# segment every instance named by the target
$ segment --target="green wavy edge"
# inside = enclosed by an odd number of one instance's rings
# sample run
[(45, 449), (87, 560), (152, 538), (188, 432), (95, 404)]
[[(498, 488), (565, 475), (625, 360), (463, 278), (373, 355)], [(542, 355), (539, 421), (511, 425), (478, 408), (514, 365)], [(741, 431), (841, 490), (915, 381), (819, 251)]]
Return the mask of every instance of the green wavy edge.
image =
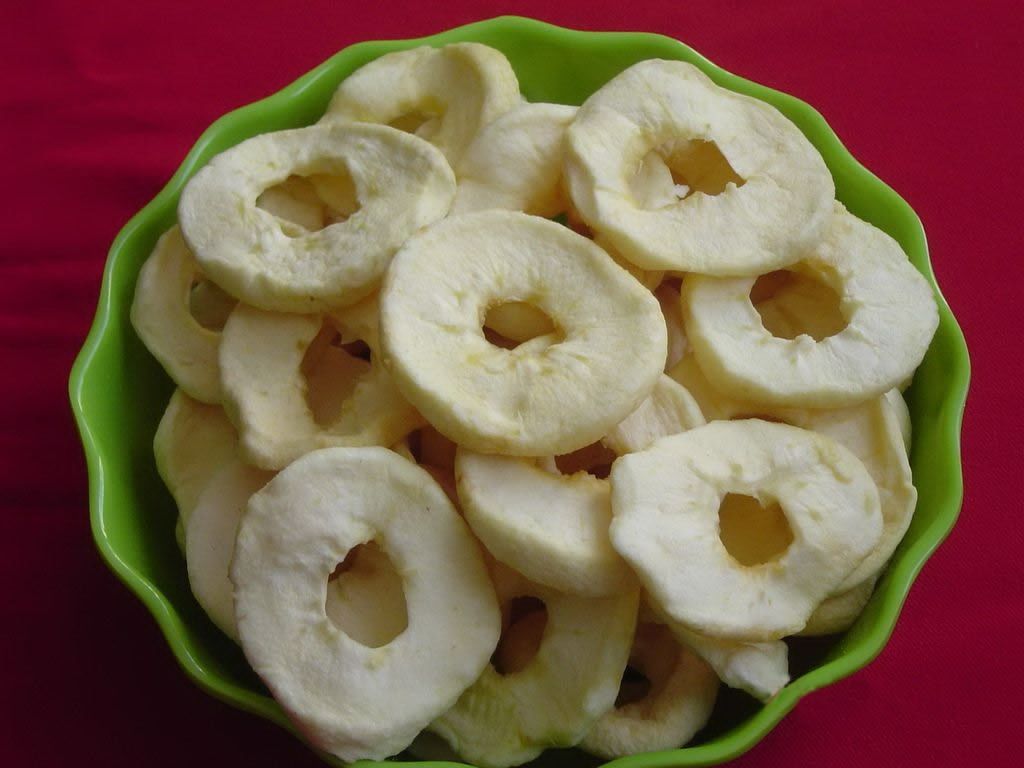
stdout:
[[(295, 732), (293, 727), (273, 700), (211, 674), (190, 651), (183, 623), (165, 596), (120, 557), (107, 538), (103, 516), (106, 484), (117, 481), (106, 474), (104, 453), (91, 427), (82, 392), (113, 317), (112, 281), (124, 246), (143, 227), (167, 228), (173, 219), (177, 198), (188, 177), (222, 148), (222, 134), (229, 132), (257, 133), (248, 129), (266, 120), (266, 110), (297, 102), (321, 79), (338, 80), (337, 71), (350, 69), (383, 53), (420, 44), (438, 45), (498, 34), (526, 35), (540, 42), (552, 39), (560, 44), (655, 48), (664, 56), (687, 60), (699, 66), (720, 85), (769, 101), (797, 122), (824, 154), (834, 172), (838, 167), (857, 177), (857, 183), (885, 202), (910, 230), (902, 244), (934, 288), (939, 303), (940, 325), (937, 334), (951, 342), (956, 364), (949, 372), (947, 395), (943, 403), (941, 431), (956, 471), (949, 477), (941, 511), (913, 545), (898, 553), (889, 569), (884, 591), (872, 599), (883, 601), (875, 624), (865, 641), (793, 681), (748, 720), (713, 741), (698, 746), (621, 758), (605, 764), (611, 768), (659, 768), (714, 765), (734, 758), (755, 746), (806, 694), (845, 677), (865, 666), (881, 652), (892, 632), (907, 593), (924, 563), (950, 532), (958, 517), (963, 491), (960, 457), (960, 429), (971, 372), (964, 336), (937, 285), (929, 261), (924, 231), (915, 212), (899, 195), (855, 160), (817, 111), (801, 100), (726, 72), (680, 41), (660, 35), (635, 32), (590, 32), (566, 29), (524, 17), (506, 16), (466, 25), (420, 39), (364, 42), (348, 47), (273, 95), (224, 115), (204, 132), (161, 192), (125, 225), (112, 244), (104, 273), (95, 321), (70, 373), (69, 395), (88, 463), (91, 527), (98, 550), (116, 576), (138, 596), (154, 616), (182, 669), (205, 691), (234, 706), (261, 716)], [(464, 764), (432, 761), (361, 761), (358, 766), (445, 768)]]

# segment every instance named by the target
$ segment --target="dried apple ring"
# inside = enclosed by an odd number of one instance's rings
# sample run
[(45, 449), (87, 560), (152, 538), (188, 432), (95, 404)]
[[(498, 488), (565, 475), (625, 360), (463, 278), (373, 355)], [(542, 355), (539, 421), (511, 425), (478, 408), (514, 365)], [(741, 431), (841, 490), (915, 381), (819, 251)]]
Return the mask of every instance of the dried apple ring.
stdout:
[[(372, 293), (398, 247), (415, 231), (446, 215), (455, 193), (454, 175), (441, 153), (426, 142), (386, 126), (346, 123), (287, 130), (255, 136), (221, 153), (197, 173), (183, 190), (178, 210), (182, 231), (204, 272), (241, 301), (268, 310), (309, 313), (349, 305)], [(286, 234), (278, 218), (255, 204), (261, 193), (294, 175), (348, 175), (354, 183), (359, 209), (344, 220), (314, 232), (296, 232), (293, 225)]]
[(681, 309), (679, 284), (673, 281), (660, 284), (654, 292), (656, 297), (659, 301), (665, 319), (668, 335), (668, 351), (665, 368), (666, 372), (675, 366), (686, 355), (690, 348), (683, 324)]
[(844, 592), (833, 595), (821, 603), (810, 616), (805, 627), (798, 634), (802, 636), (819, 636), (843, 632), (850, 628), (863, 611), (871, 597), (877, 579), (876, 575)]
[(419, 760), (426, 761), (460, 763), (462, 758), (438, 735), (428, 730), (420, 733), (409, 746), (407, 751)]
[(487, 312), (484, 322), (485, 337), (489, 330), (499, 338), (488, 338), (493, 343), (501, 344), (502, 338), (512, 343), (507, 345), (512, 348), (525, 341), (553, 333), (555, 329), (549, 317), (540, 310), (525, 302), (506, 302), (492, 307)]
[(562, 183), (562, 174), (565, 132), (576, 113), (576, 107), (557, 104), (525, 103), (502, 115), (480, 131), (460, 159), (455, 169), (458, 185), (452, 210), (453, 214), (493, 209), (520, 211), (544, 217), (552, 217), (566, 210), (567, 202)]
[(701, 370), (692, 355), (688, 355), (668, 373), (689, 391), (709, 420), (758, 417), (787, 424), (824, 435), (837, 441), (861, 461), (878, 487), (882, 520), (882, 534), (877, 544), (850, 575), (836, 588), (836, 594), (845, 593), (868, 580), (882, 569), (902, 539), (911, 522), (917, 498), (903, 438), (898, 410), (894, 409), (891, 398), (885, 395), (846, 408), (826, 409), (786, 408), (730, 397), (715, 388)]
[(418, 463), (410, 448), (407, 437), (405, 437), (390, 447), (391, 450), (411, 462)]
[[(653, 389), (665, 360), (666, 330), (657, 301), (591, 241), (552, 221), (515, 212), (487, 211), (448, 218), (411, 238), (395, 257), (382, 288), (380, 323), (385, 358), (403, 395), (444, 435), (471, 450), (531, 456), (563, 454), (595, 441), (635, 409)], [(557, 331), (508, 350), (493, 346), (481, 330), (489, 306), (510, 301), (526, 301), (550, 316)]]
[(895, 388), (886, 392), (884, 396), (889, 403), (890, 407), (894, 413), (898, 422), (905, 449), (909, 455), (912, 442), (912, 424), (909, 409), (905, 399), (899, 389)]
[[(186, 535), (185, 551), (189, 581), (193, 594), (211, 619), (223, 632), (238, 643), (238, 635), (234, 609), (234, 591), (229, 575), (239, 523), (251, 496), (262, 488), (273, 477), (272, 473), (256, 469), (234, 460), (220, 470), (203, 491), (191, 517)], [(346, 570), (341, 577), (329, 580), (326, 604), (327, 616), (353, 639), (371, 647), (379, 647), (397, 635), (408, 624), (401, 579), (379, 548), (368, 545), (355, 549), (346, 558)]]
[[(600, 716), (612, 708), (627, 661), (637, 614), (639, 594), (637, 589), (601, 599), (570, 596), (533, 583), (498, 563), (492, 569), (499, 600), (506, 611), (518, 600), (540, 601), (543, 611), (528, 612), (519, 622), (511, 622), (504, 633), (494, 658), (502, 670), (489, 665), (453, 708), (432, 723), (429, 729), (443, 737), (462, 758), (484, 768), (501, 768), (524, 763), (551, 746), (572, 746), (580, 741)], [(515, 643), (516, 631), (528, 636), (533, 642)]]
[(449, 498), (461, 514), (461, 507), (456, 486), (455, 461), (457, 446), (438, 432), (428, 424), (411, 432), (391, 449), (425, 469), (445, 491)]
[(608, 432), (602, 440), (603, 444), (619, 456), (645, 449), (659, 438), (680, 433), (704, 425), (706, 421), (698, 403), (685, 386), (664, 374), (659, 379), (652, 393), (636, 410)]
[(766, 329), (749, 296), (755, 277), (718, 278), (690, 275), (683, 283), (683, 307), (686, 330), (701, 368), (720, 387), (734, 396), (768, 403), (820, 408), (841, 407), (881, 395), (908, 377), (921, 362), (938, 324), (937, 308), (929, 285), (911, 264), (897, 242), (882, 231), (854, 217), (839, 204), (822, 241), (801, 256), (801, 266), (832, 286), (840, 296), (846, 328), (817, 342), (805, 333), (791, 340), (774, 336)]
[(751, 301), (760, 316), (763, 326), (777, 337), (792, 339), (804, 334), (818, 341), (840, 332), (848, 323), (842, 313), (839, 296), (829, 285), (795, 268), (791, 268), (758, 277), (751, 291)]
[[(554, 458), (538, 460), (479, 453), (460, 447), (456, 454), (455, 477), (463, 514), (476, 535), (495, 558), (539, 584), (572, 594), (597, 597), (634, 588), (636, 582), (628, 567), (612, 547), (607, 534), (611, 518), (610, 487), (607, 480), (587, 473), (595, 459), (584, 457), (579, 466), (560, 469)], [(598, 452), (597, 461), (646, 447), (656, 439), (704, 424), (699, 408), (683, 387), (663, 374), (653, 392), (634, 413), (610, 431), (601, 441), (609, 450)]]
[(408, 627), (408, 612), (401, 575), (387, 554), (374, 541), (352, 549), (329, 579), (325, 609), (332, 622), (355, 641), (372, 648), (385, 646)]
[[(363, 338), (371, 357), (369, 363), (330, 343), (332, 332), (322, 335), (323, 316), (276, 314), (241, 305), (226, 324), (220, 353), (226, 410), (239, 431), (242, 452), (250, 462), (264, 469), (280, 469), (303, 454), (316, 449), (333, 446), (390, 445), (423, 423), (416, 410), (404, 400), (379, 360), (374, 338)], [(308, 384), (303, 375), (303, 363), (316, 340), (331, 362), (324, 371), (324, 406), (307, 396)]]
[(593, 237), (593, 241), (608, 253), (617, 264), (626, 270), (648, 290), (653, 291), (660, 285), (665, 277), (665, 272), (661, 270), (646, 270), (637, 266), (624, 257), (608, 239), (598, 234)]
[[(657, 605), (670, 619), (699, 633), (735, 640), (759, 642), (783, 637), (801, 630), (815, 607), (843, 583), (878, 543), (882, 529), (878, 490), (861, 461), (831, 438), (787, 425), (752, 420), (715, 422), (660, 440), (647, 449), (617, 459), (611, 471), (613, 521), (609, 532), (613, 546), (630, 563)], [(785, 549), (768, 561), (745, 566), (729, 552), (720, 535), (719, 508), (728, 493), (778, 504), (794, 537)]]
[(726, 686), (745, 691), (761, 701), (768, 701), (789, 682), (788, 648), (784, 641), (745, 642), (713, 637), (696, 633), (676, 622), (666, 621), (679, 641), (687, 646), (708, 663)]
[(474, 533), (497, 559), (529, 575), (532, 580), (571, 594), (599, 596), (635, 589), (635, 579), (627, 565), (611, 546), (607, 534), (611, 519), (610, 490), (608, 482), (583, 472), (567, 476), (548, 473), (531, 459), (478, 453), (459, 448), (456, 460), (456, 483), (463, 512)]
[(221, 407), (202, 403), (191, 398), (179, 389), (174, 392), (157, 428), (154, 440), (155, 463), (159, 474), (176, 502), (182, 522), (186, 525), (201, 494), (215, 474), (237, 456), (238, 444), (237, 432)]
[[(793, 339), (802, 334), (821, 340), (841, 331), (847, 323), (840, 310), (839, 298), (831, 287), (798, 271), (788, 270), (759, 277), (751, 291), (751, 300), (762, 319), (762, 324), (776, 336)], [(896, 414), (907, 452), (911, 444), (912, 427), (908, 407), (898, 387), (884, 393)], [(762, 282), (767, 282), (769, 290), (765, 293), (762, 289)], [(669, 330), (671, 348), (672, 328), (670, 323)], [(682, 307), (677, 303), (677, 311)]]
[(193, 593), (200, 605), (218, 628), (238, 643), (238, 635), (235, 617), (233, 586), (229, 577), (229, 569), (234, 550), (238, 527), (250, 497), (264, 486), (271, 479), (272, 474), (246, 465), (236, 459), (220, 469), (204, 489), (189, 520), (185, 535), (185, 552), (189, 582)]
[(322, 229), (327, 222), (324, 204), (311, 180), (300, 176), (291, 176), (282, 182), (266, 189), (257, 197), (256, 205), (280, 219), (287, 234), (294, 236)]
[(631, 191), (639, 207), (646, 210), (654, 210), (674, 204), (685, 195), (685, 191), (677, 188), (671, 172), (663, 157), (656, 152), (650, 152), (642, 159), (639, 169), (629, 182)]
[(349, 121), (386, 124), (414, 133), (438, 147), (451, 164), (455, 164), (480, 130), (498, 117), (521, 103), (518, 81), (510, 63), (499, 50), (476, 43), (456, 43), (439, 48), (421, 47), (384, 55), (353, 72), (338, 87), (321, 122), (326, 123)]
[(277, 217), (284, 233), (291, 237), (296, 237), (332, 224), (344, 221), (359, 208), (355, 185), (347, 172), (304, 176), (292, 175), (279, 184), (265, 189), (257, 198), (256, 205)]
[(445, 471), (454, 472), (454, 468), (457, 446), (428, 424), (413, 431), (392, 449), (422, 466), (435, 467)]
[[(709, 666), (689, 649), (679, 644), (668, 628), (660, 624), (640, 621), (637, 625), (626, 674), (623, 678), (615, 708), (602, 716), (579, 745), (587, 752), (609, 759), (645, 752), (680, 747), (690, 740), (709, 720), (717, 695), (720, 681)], [(636, 690), (631, 689), (630, 670), (638, 675)]]
[(203, 273), (184, 241), (176, 225), (161, 236), (152, 254), (143, 265), (136, 284), (136, 290), (131, 309), (131, 322), (142, 341), (178, 386), (194, 399), (213, 404), (220, 403), (221, 392), (218, 359), (220, 331), (203, 326), (190, 309), (190, 300), (193, 290), (203, 279)]
[[(572, 200), (582, 217), (594, 230), (609, 238), (625, 257), (641, 267), (729, 276), (768, 271), (798, 261), (800, 250), (816, 241), (829, 219), (834, 192), (833, 180), (818, 151), (795, 125), (769, 104), (717, 87), (693, 65), (677, 61), (649, 60), (634, 64), (595, 92), (580, 108), (567, 134), (566, 177)], [(652, 153), (661, 159), (647, 161)]]
[[(308, 454), (289, 466), (251, 499), (239, 529), (231, 572), (238, 629), (245, 656), (289, 715), (316, 746), (346, 761), (383, 758), (404, 749), (424, 726), (450, 708), (486, 666), (500, 634), (500, 610), (478, 545), (437, 484), (421, 469), (385, 448), (331, 448)], [(372, 541), (391, 558), (401, 576), (409, 621), (405, 630), (383, 647), (371, 648), (349, 637), (327, 615), (328, 578), (353, 548)]]
[(726, 686), (745, 691), (759, 700), (767, 701), (789, 682), (788, 657), (788, 648), (784, 641), (779, 640), (751, 643), (711, 637), (699, 634), (671, 619), (652, 600), (650, 594), (644, 594), (641, 604), (639, 621), (663, 624), (669, 627), (678, 641), (689, 648), (706, 662)]

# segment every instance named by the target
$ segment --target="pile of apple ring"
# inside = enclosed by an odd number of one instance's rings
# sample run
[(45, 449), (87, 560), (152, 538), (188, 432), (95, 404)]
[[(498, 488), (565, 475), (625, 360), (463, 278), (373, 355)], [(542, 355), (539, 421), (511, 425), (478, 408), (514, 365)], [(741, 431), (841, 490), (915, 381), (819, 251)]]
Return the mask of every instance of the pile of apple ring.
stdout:
[(321, 120), (313, 126), (259, 135), (221, 153), (195, 174), (181, 194), (177, 225), (165, 234), (140, 272), (131, 317), (139, 336), (178, 386), (155, 435), (156, 464), (180, 511), (179, 537), (193, 593), (217, 627), (237, 642), (269, 690), (313, 745), (344, 760), (380, 759), (410, 748), (421, 756), (456, 755), (486, 768), (520, 765), (549, 747), (574, 746), (606, 758), (682, 746), (709, 720), (720, 682), (767, 701), (789, 681), (786, 637), (842, 632), (855, 621), (911, 520), (917, 497), (908, 461), (911, 422), (902, 396), (937, 327), (933, 292), (892, 237), (845, 211), (821, 155), (793, 124), (768, 104), (719, 88), (694, 66), (676, 61), (644, 60), (610, 80), (579, 107), (525, 102), (507, 58), (488, 46), (467, 43), (389, 53), (342, 81)]

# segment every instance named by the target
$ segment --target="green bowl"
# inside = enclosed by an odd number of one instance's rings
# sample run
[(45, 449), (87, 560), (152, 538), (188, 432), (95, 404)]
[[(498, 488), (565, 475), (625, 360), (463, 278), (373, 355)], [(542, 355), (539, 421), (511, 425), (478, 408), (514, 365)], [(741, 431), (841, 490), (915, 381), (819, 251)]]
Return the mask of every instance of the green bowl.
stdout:
[[(151, 439), (174, 386), (134, 334), (128, 318), (137, 274), (160, 234), (174, 224), (179, 193), (190, 176), (218, 153), (256, 134), (310, 124), (319, 118), (337, 84), (356, 68), (383, 54), (424, 44), (476, 41), (502, 50), (512, 63), (528, 100), (578, 104), (618, 72), (642, 59), (663, 58), (692, 62), (723, 87), (768, 101), (791, 119), (820, 150), (834, 177), (838, 197), (851, 212), (886, 231), (898, 241), (935, 291), (941, 317), (937, 333), (907, 395), (915, 433), (911, 461), (920, 500), (911, 526), (858, 623), (841, 637), (791, 642), (792, 682), (767, 704), (760, 705), (745, 695), (724, 688), (710, 722), (690, 746), (613, 761), (622, 768), (713, 765), (750, 750), (804, 695), (853, 673), (871, 661), (885, 646), (916, 573), (954, 525), (961, 503), (960, 426), (969, 380), (969, 361), (964, 337), (934, 281), (921, 222), (908, 204), (850, 155), (819, 113), (802, 101), (723, 71), (677, 40), (651, 34), (572, 31), (514, 16), (468, 25), (423, 39), (360, 43), (342, 51), (274, 95), (225, 115), (205, 131), (166, 187), (126, 225), (113, 242), (106, 266), (95, 321), (70, 375), (70, 396), (88, 461), (92, 531), (100, 553), (118, 577), (144, 602), (159, 624), (177, 660), (191, 679), (215, 697), (293, 730), (284, 714), (249, 668), (240, 650), (214, 627), (193, 599), (174, 534), (176, 511), (155, 470)], [(537, 759), (536, 764), (594, 765), (600, 762), (576, 750), (556, 750)]]

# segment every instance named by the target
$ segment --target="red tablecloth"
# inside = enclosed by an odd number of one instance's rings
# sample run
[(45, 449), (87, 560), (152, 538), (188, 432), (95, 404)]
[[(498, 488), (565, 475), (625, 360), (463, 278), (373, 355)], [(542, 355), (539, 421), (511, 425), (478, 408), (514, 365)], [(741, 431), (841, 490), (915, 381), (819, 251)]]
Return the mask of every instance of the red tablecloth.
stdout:
[(12, 0), (0, 9), (0, 157), (4, 168), (0, 273), (0, 346), (3, 356), (0, 485), (0, 660), (0, 762), (6, 765), (317, 765), (314, 756), (279, 729), (213, 701), (185, 679), (144, 607), (113, 578), (94, 551), (87, 524), (86, 475), (65, 395), (67, 371), (91, 321), (107, 246), (123, 223), (161, 187), (204, 127), (223, 112), (276, 90), (345, 45), (364, 39), (415, 36), (508, 11), (582, 28), (650, 30), (677, 37), (733, 71), (800, 96), (820, 109), (853, 153), (907, 198), (925, 222), (939, 279), (969, 338), (975, 370), (964, 435), (967, 494), (960, 523), (917, 581), (889, 646), (868, 669), (803, 701), (764, 742), (737, 762), (742, 766), (851, 765), (1019, 765), (1020, 651), (1024, 625), (1021, 585), (1021, 460), (1020, 354), (1021, 222), (1021, 10), (1015, 2), (965, 2), (912, 5), (887, 0), (846, 3), (841, 11), (817, 2), (547, 2), (372, 3), (109, 2), (100, 3)]

